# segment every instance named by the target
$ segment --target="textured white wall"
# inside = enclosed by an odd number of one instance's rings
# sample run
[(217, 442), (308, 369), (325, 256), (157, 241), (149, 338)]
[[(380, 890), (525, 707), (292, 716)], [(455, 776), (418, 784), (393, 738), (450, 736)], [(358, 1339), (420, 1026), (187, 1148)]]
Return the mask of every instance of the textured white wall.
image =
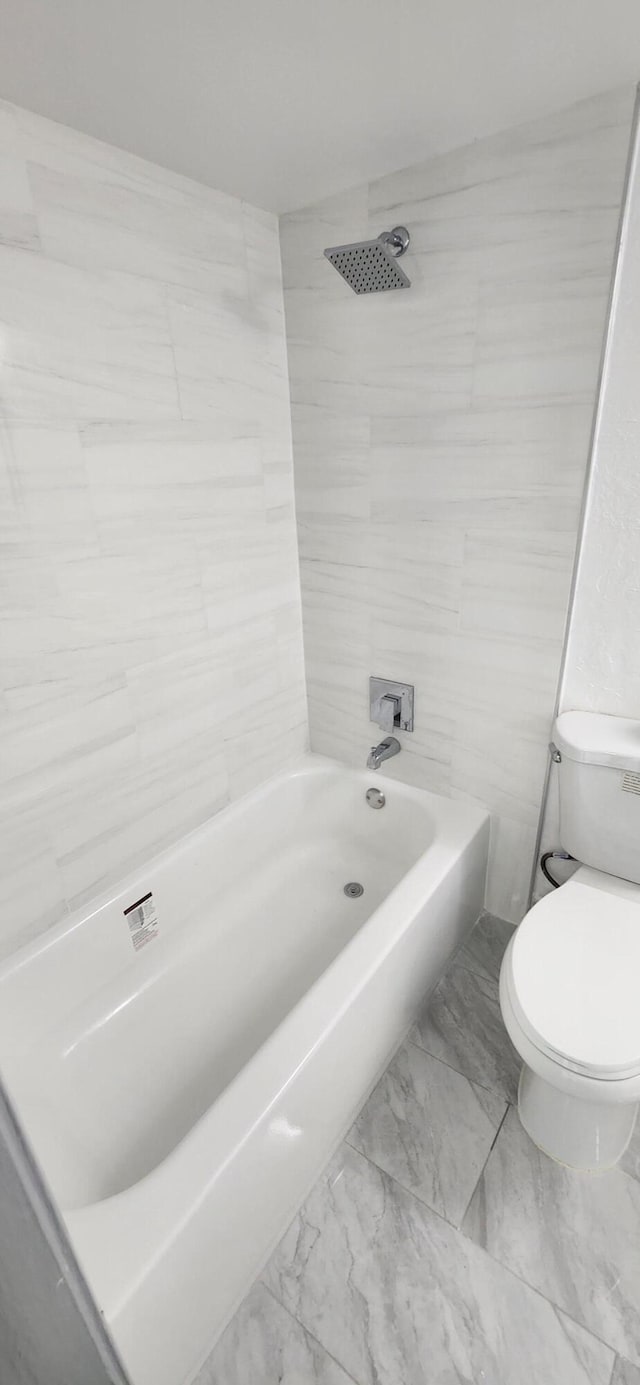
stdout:
[[(640, 502), (640, 412), (638, 407), (640, 364), (640, 156), (637, 130), (630, 169), (613, 301), (608, 330), (584, 520), (559, 701), (560, 711), (575, 708), (640, 719)], [(558, 771), (553, 765), (543, 813), (541, 851), (562, 847), (559, 807)], [(573, 872), (574, 866), (556, 861), (552, 869), (560, 882)], [(535, 898), (542, 896), (551, 888), (538, 869), (535, 882)]]
[[(416, 684), (416, 728), (387, 772), (448, 794), (487, 803), (494, 817), (488, 907), (517, 921), (526, 903), (576, 535), (633, 102), (633, 90), (613, 93), (310, 207), (281, 221), (309, 707), (313, 747), (361, 765), (377, 729), (368, 722), (368, 674), (404, 679)], [(323, 247), (377, 234), (400, 221), (410, 228), (413, 243), (404, 263), (413, 284), (407, 292), (356, 298), (322, 257)]]
[(0, 111), (0, 494), (4, 548), (0, 600), (1, 719), (0, 724), (0, 950), (31, 936), (298, 754), (307, 736), (291, 454), (289, 400), (277, 221), (274, 217), (23, 111), (2, 104)]
[(627, 196), (626, 213), (603, 374), (598, 419), (561, 696), (561, 709), (578, 708), (640, 719), (640, 154), (636, 143)]

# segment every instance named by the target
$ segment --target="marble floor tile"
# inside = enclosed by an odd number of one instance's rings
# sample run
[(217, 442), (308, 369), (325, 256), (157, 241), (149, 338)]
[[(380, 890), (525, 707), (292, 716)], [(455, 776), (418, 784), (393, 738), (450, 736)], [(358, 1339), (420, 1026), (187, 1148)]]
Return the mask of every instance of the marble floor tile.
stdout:
[(640, 1369), (629, 1362), (618, 1356), (616, 1360), (611, 1381), (611, 1385), (640, 1385)]
[(466, 944), (457, 955), (457, 962), (473, 972), (490, 980), (498, 981), (503, 956), (514, 930), (513, 925), (489, 913), (485, 912), (477, 922)]
[(364, 1107), (347, 1138), (349, 1143), (437, 1212), (457, 1226), (463, 1216), (506, 1110), (506, 1103), (499, 1095), (475, 1084), (409, 1042), (398, 1053)]
[(508, 1113), (463, 1222), (463, 1231), (503, 1264), (631, 1361), (640, 1366), (640, 1185), (619, 1169), (595, 1177), (575, 1172), (556, 1163), (540, 1152), (523, 1130), (515, 1109)]
[(493, 1090), (507, 1100), (516, 1101), (520, 1061), (507, 1035), (501, 1016), (496, 981), (469, 971), (465, 966), (454, 962), (430, 998), (427, 1008), (414, 1027), (410, 1037), (421, 1048), (446, 1063), (472, 1081)]
[(515, 1277), (347, 1145), (343, 1146), (281, 1242), (265, 1271), (264, 1282), (289, 1311), (361, 1385), (459, 1385), (482, 1381), (496, 1385), (609, 1385), (613, 1352)]
[(194, 1381), (194, 1385), (356, 1385), (327, 1353), (281, 1305), (264, 1286), (257, 1284), (250, 1292)]

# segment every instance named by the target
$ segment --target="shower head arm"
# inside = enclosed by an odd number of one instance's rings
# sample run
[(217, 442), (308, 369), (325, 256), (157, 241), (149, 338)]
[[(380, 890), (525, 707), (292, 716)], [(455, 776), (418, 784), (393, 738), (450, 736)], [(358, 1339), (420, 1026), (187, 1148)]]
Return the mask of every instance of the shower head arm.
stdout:
[(402, 226), (396, 226), (389, 232), (383, 232), (378, 236), (378, 240), (385, 244), (394, 254), (395, 258), (401, 257), (406, 251), (410, 242), (410, 236), (408, 230)]

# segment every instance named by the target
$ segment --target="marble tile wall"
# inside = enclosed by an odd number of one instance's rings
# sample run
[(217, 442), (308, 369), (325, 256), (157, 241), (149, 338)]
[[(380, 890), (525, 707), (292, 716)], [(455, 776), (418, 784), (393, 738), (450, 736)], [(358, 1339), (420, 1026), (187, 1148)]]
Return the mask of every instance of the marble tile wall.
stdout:
[(0, 755), (2, 868), (0, 950), (7, 951), (34, 935), (301, 752), (307, 731), (291, 452), (290, 415), (278, 232), (276, 218), (20, 109), (0, 104), (0, 500), (3, 554), (0, 599)]
[[(412, 681), (416, 687), (416, 728), (386, 772), (441, 792), (487, 803), (494, 819), (487, 906), (514, 922), (524, 913), (555, 694), (634, 94), (626, 88), (283, 217), (281, 225), (309, 708), (313, 748), (361, 765), (376, 731), (367, 714), (369, 674)], [(409, 292), (356, 298), (323, 258), (323, 247), (374, 235), (397, 223), (407, 223), (413, 240), (405, 264), (413, 285)]]

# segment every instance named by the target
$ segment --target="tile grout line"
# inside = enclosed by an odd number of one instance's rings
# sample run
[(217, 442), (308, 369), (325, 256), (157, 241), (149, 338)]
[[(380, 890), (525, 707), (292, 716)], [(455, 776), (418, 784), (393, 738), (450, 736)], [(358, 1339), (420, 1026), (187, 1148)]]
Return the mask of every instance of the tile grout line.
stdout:
[[(350, 1141), (348, 1134), (345, 1138), (344, 1142), (347, 1146), (379, 1172), (389, 1179), (399, 1188), (421, 1206), (431, 1212), (455, 1231), (461, 1232), (463, 1222), (499, 1136), (512, 1104), (505, 1099), (505, 1110), (493, 1136), (491, 1144), (458, 1226), (423, 1198), (413, 1189), (408, 1188), (394, 1175), (377, 1163), (375, 1159), (365, 1153)], [(426, 1052), (420, 1048), (419, 1052)], [(481, 1088), (486, 1091), (491, 1089)], [(445, 1067), (450, 1066), (443, 1063)], [(465, 1236), (467, 1240), (472, 1239)], [(473, 1244), (477, 1244), (474, 1240)]]
[[(351, 1144), (347, 1138), (344, 1142), (357, 1156), (361, 1158), (385, 1178), (389, 1179), (401, 1193), (415, 1201), (421, 1209), (431, 1213), (455, 1233), (460, 1233), (460, 1227), (449, 1221), (447, 1217), (425, 1201), (414, 1191), (407, 1188), (392, 1174), (387, 1170), (382, 1168), (373, 1159)], [(484, 1250), (484, 1246), (478, 1248)], [(469, 1241), (469, 1237), (464, 1238)], [(475, 1246), (477, 1243), (472, 1242)]]
[[(559, 1313), (587, 1335), (613, 1353), (614, 1357), (612, 1372), (615, 1368), (616, 1362), (619, 1355), (618, 1348), (584, 1323), (566, 1308), (547, 1295), (539, 1288), (521, 1275), (517, 1270), (506, 1264), (485, 1246), (468, 1235), (462, 1226), (454, 1228), (466, 1242), (480, 1250), (494, 1263), (550, 1306), (554, 1312)], [(508, 1110), (500, 1126), (501, 1130), (508, 1114)], [(613, 1375), (608, 1385), (612, 1385)]]
[[(483, 1254), (504, 1272), (549, 1306), (555, 1313), (559, 1313), (588, 1336), (602, 1345), (614, 1354), (614, 1367), (619, 1354), (617, 1348), (593, 1331), (561, 1305), (557, 1303), (499, 1259), (484, 1246), (467, 1235), (460, 1226), (456, 1226), (435, 1209), (424, 1202), (414, 1193), (404, 1187), (393, 1175), (382, 1169), (370, 1158), (345, 1140), (344, 1142), (355, 1154), (366, 1162), (385, 1178), (388, 1178), (403, 1195), (416, 1202), (419, 1208), (430, 1213), (446, 1226), (451, 1232)], [(510, 1102), (492, 1144), (492, 1151), (512, 1105)], [(613, 1385), (611, 1379), (607, 1385)], [(485, 1162), (485, 1167), (491, 1152)]]
[(554, 1300), (491, 1252), (488, 1248), (477, 1241), (464, 1230), (464, 1221), (507, 1119), (511, 1109), (517, 1110), (516, 1103), (509, 1102), (486, 1159), (459, 1227), (455, 1228), (465, 1240), (484, 1251), (489, 1258), (538, 1295), (582, 1330), (614, 1353), (614, 1360), (611, 1379), (608, 1385), (612, 1385), (616, 1362), (619, 1353), (618, 1348), (573, 1315), (570, 1311)]
[[(501, 1119), (471, 1194), (469, 1198), (460, 1221), (459, 1229), (463, 1235), (465, 1234), (462, 1230), (463, 1224), (477, 1190), (484, 1176), (488, 1164), (513, 1104), (507, 1100), (506, 1108)], [(466, 1237), (467, 1241), (472, 1238)]]
[[(497, 1264), (563, 1314), (583, 1330), (614, 1352), (614, 1360), (611, 1379), (608, 1385), (612, 1385), (617, 1355), (617, 1349), (577, 1320), (563, 1308), (518, 1274), (463, 1231), (463, 1224), (511, 1109), (516, 1109), (516, 1102), (504, 1096), (505, 1110), (493, 1138), (486, 1157), (458, 1226), (451, 1222), (442, 1214), (421, 1198), (414, 1191), (407, 1188), (386, 1170), (381, 1168), (375, 1161), (354, 1146), (346, 1136), (345, 1143), (380, 1172), (391, 1179), (400, 1189), (417, 1202), (419, 1206), (424, 1207), (438, 1217), (455, 1232), (475, 1246), (481, 1249)], [(422, 1053), (465, 1078), (468, 1082), (501, 1098), (502, 1093), (471, 1078), (437, 1055), (433, 1054), (409, 1036), (406, 1041)], [(477, 975), (471, 968), (464, 968)], [(455, 957), (449, 965), (454, 965)], [(447, 974), (448, 968), (441, 979)], [(489, 979), (482, 975), (482, 979)]]
[(320, 1349), (340, 1370), (352, 1385), (361, 1385), (342, 1364), (314, 1333), (286, 1306), (270, 1286), (265, 1283), (261, 1276), (256, 1282), (262, 1285), (265, 1291), (273, 1300), (303, 1332), (307, 1336), (317, 1345)]
[(394, 1175), (377, 1163), (374, 1159), (352, 1144), (347, 1136), (344, 1142), (350, 1150), (368, 1163), (376, 1172), (389, 1179), (402, 1193), (411, 1198), (422, 1208), (430, 1212), (454, 1231), (458, 1229), (444, 1214), (435, 1208), (418, 1194), (415, 1190), (408, 1188)]
[[(474, 1240), (460, 1227), (454, 1229), (466, 1242), (482, 1252), (505, 1273), (522, 1285), (549, 1306), (555, 1314), (560, 1314), (586, 1335), (614, 1354), (613, 1371), (619, 1354), (617, 1347), (607, 1341), (591, 1328), (587, 1326), (577, 1318), (567, 1309), (550, 1298), (516, 1271), (504, 1263), (484, 1246)], [(613, 1385), (611, 1379), (607, 1385)]]
[(513, 1099), (502, 1092), (494, 1086), (488, 1086), (475, 1078), (471, 1078), (459, 1068), (455, 1067), (452, 1063), (435, 1054), (413, 1039), (407, 1038), (406, 1042), (410, 1043), (421, 1052), (425, 1054), (429, 1057), (438, 1061), (450, 1070), (454, 1072), (482, 1090), (489, 1092), (493, 1095), (497, 1096), (510, 1105), (515, 1105)]
[[(483, 924), (497, 919), (501, 923), (510, 923), (504, 920), (483, 910), (464, 943), (457, 950), (450, 959), (445, 970), (430, 995), (429, 1001), (455, 966), (459, 966), (469, 974), (498, 988), (499, 979), (475, 968), (460, 960), (475, 933)], [(501, 1097), (509, 1105), (514, 1104), (512, 1097), (469, 1076), (452, 1063), (435, 1054), (411, 1037), (416, 1025), (415, 1021), (410, 1029), (406, 1041), (432, 1058), (442, 1063), (453, 1071), (481, 1089)], [(518, 925), (513, 925), (512, 932), (516, 929)], [(507, 947), (508, 941), (503, 951), (503, 957)], [(428, 1004), (425, 1008), (428, 1013)]]
[[(441, 1057), (424, 1048), (408, 1035), (398, 1052), (402, 1052), (402, 1047), (409, 1045), (428, 1058), (460, 1076), (471, 1086), (477, 1088), (481, 1091), (490, 1093), (508, 1106), (515, 1104), (512, 1099), (494, 1087), (490, 1087), (458, 1069)], [(395, 1059), (391, 1059), (390, 1068)], [(367, 1102), (361, 1110), (365, 1110)]]
[[(484, 981), (489, 982), (497, 987), (499, 984), (499, 979), (474, 967), (462, 959), (461, 952), (452, 960), (451, 966), (458, 966), (472, 975)], [(443, 974), (446, 976), (447, 972)]]

